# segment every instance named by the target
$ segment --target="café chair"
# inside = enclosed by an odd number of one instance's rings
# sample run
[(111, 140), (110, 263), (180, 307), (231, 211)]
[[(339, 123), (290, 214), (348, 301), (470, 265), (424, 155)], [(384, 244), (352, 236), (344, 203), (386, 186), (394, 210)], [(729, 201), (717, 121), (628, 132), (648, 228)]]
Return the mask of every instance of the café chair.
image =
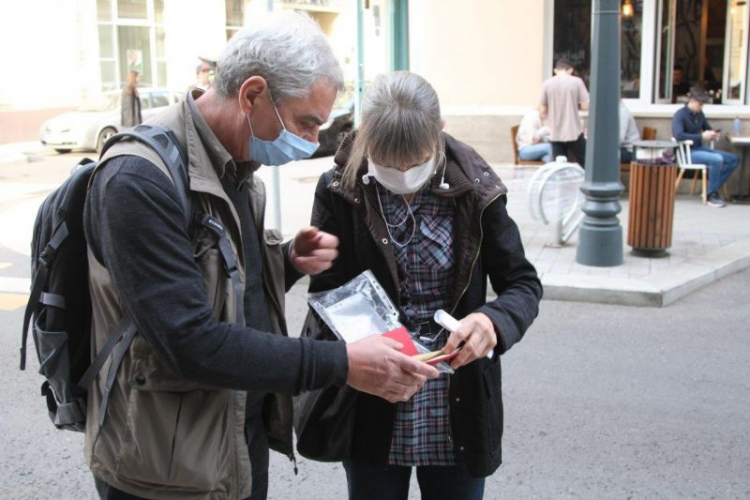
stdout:
[[(673, 141), (678, 143), (678, 147), (676, 151), (677, 162), (679, 167), (679, 171), (675, 185), (675, 190), (677, 190), (686, 170), (699, 171), (702, 187), (702, 200), (703, 204), (707, 204), (707, 187), (708, 167), (704, 164), (696, 164), (692, 163), (691, 148), (693, 140), (677, 141), (672, 137)], [(691, 186), (690, 195), (694, 195), (696, 184), (698, 180), (698, 175), (694, 175)]]

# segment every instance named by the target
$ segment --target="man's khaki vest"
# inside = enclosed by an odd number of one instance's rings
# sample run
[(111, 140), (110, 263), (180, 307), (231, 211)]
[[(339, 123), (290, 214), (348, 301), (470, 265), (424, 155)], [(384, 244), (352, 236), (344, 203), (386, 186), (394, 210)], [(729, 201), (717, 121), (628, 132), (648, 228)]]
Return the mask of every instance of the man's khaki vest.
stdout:
[[(109, 366), (109, 361), (89, 392), (85, 452), (90, 468), (95, 475), (112, 486), (141, 497), (165, 499), (246, 499), (251, 493), (250, 461), (244, 435), (246, 392), (211, 387), (185, 379), (173, 373), (141, 336), (137, 335), (121, 364), (111, 394), (104, 425), (100, 427), (98, 411)], [(241, 242), (238, 216), (223, 189), (215, 169), (193, 123), (190, 106), (185, 101), (171, 107), (151, 121), (171, 129), (188, 153), (190, 185), (194, 209), (211, 214), (224, 224), (236, 258), (244, 288), (246, 262), (236, 242)], [(263, 232), (265, 192), (262, 182), (252, 175), (248, 181), (258, 234), (265, 234), (266, 244), (263, 253), (263, 276), (273, 332), (285, 335), (284, 306), (284, 263), (279, 232)], [(192, 245), (196, 261), (203, 273), (206, 290), (216, 319), (228, 323), (234, 322), (236, 304), (231, 282), (224, 271), (219, 251), (213, 239), (197, 232)], [(121, 304), (108, 272), (89, 250), (90, 285), (93, 305), (92, 350), (99, 351), (121, 318)], [(270, 444), (290, 456), (292, 452), (291, 425), (291, 397), (275, 394), (267, 397), (271, 418), (266, 423)], [(123, 155), (141, 156), (156, 165), (169, 177), (166, 167), (155, 152), (140, 143), (120, 142), (107, 152), (106, 158)]]

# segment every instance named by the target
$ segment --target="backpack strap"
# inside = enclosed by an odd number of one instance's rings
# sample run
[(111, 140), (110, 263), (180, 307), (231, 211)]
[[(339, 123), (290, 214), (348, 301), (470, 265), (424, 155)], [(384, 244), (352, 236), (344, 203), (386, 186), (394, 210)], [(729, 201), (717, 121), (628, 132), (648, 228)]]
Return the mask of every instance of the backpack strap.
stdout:
[[(190, 232), (193, 216), (189, 188), (189, 180), (186, 155), (173, 132), (159, 125), (153, 124), (138, 125), (134, 130), (122, 132), (110, 138), (104, 146), (101, 155), (103, 156), (111, 146), (123, 139), (134, 139), (145, 144), (157, 153), (168, 169), (171, 176), (184, 211), (186, 228)], [(88, 389), (108, 358), (112, 357), (99, 410), (99, 425), (103, 426), (106, 416), (106, 410), (119, 367), (125, 354), (134, 340), (137, 330), (133, 320), (124, 312), (121, 320), (78, 383), (81, 388)]]
[(132, 139), (143, 143), (157, 153), (167, 168), (174, 183), (179, 198), (183, 207), (186, 220), (186, 228), (190, 228), (192, 224), (192, 213), (189, 186), (189, 179), (186, 155), (176, 137), (174, 132), (160, 125), (154, 124), (142, 124), (131, 130), (119, 133), (110, 138), (103, 147), (100, 157), (103, 157), (109, 148), (123, 139)]
[(47, 278), (50, 267), (56, 255), (57, 250), (70, 234), (64, 220), (57, 227), (44, 250), (38, 259), (37, 268), (31, 289), (30, 296), (25, 312), (24, 317), (21, 348), (20, 370), (25, 370), (26, 362), (28, 333), (32, 315), (43, 294), (43, 289), (47, 282)]
[(235, 296), (236, 308), (236, 313), (235, 322), (241, 326), (245, 326), (244, 304), (243, 298), (244, 290), (240, 279), (238, 267), (229, 241), (224, 227), (219, 220), (207, 213), (203, 213), (196, 217), (196, 222), (216, 236), (225, 271), (229, 277), (232, 283)]

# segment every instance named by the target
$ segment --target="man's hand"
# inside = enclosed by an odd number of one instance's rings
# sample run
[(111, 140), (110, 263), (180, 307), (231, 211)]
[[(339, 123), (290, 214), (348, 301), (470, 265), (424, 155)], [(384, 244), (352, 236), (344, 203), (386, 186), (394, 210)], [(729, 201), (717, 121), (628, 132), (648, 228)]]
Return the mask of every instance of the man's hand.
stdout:
[(338, 254), (337, 248), (339, 243), (338, 238), (330, 234), (320, 231), (314, 227), (309, 227), (301, 230), (297, 235), (292, 243), (290, 259), (293, 266), (300, 272), (305, 274), (314, 275), (318, 274), (330, 268), (333, 262), (337, 258)]
[(477, 359), (487, 356), (494, 348), (497, 344), (497, 338), (493, 323), (484, 313), (474, 313), (465, 317), (461, 322), (461, 327), (451, 334), (443, 351), (447, 353), (451, 352), (464, 342), (464, 346), (456, 357), (451, 361), (451, 368), (456, 369), (469, 363)]
[(702, 132), (702, 139), (705, 141), (709, 141), (717, 139), (720, 137), (720, 133), (717, 132), (712, 130), (707, 130)]
[(440, 374), (434, 367), (403, 354), (399, 350), (403, 348), (402, 344), (392, 339), (379, 335), (374, 335), (347, 345), (349, 364), (347, 384), (357, 390), (381, 397), (392, 403), (408, 401), (416, 392), (422, 388), (428, 378), (435, 378)]

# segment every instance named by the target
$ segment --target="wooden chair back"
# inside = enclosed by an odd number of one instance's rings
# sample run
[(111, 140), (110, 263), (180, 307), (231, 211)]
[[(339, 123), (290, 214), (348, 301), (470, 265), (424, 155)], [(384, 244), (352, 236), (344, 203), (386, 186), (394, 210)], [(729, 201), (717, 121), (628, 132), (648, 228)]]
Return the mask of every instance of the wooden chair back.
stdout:
[(644, 127), (642, 136), (643, 140), (656, 140), (657, 134), (657, 129), (653, 127), (645, 126)]
[(519, 125), (515, 125), (511, 127), (511, 138), (514, 155), (514, 164), (519, 165), (518, 147), (516, 139), (519, 129)]

